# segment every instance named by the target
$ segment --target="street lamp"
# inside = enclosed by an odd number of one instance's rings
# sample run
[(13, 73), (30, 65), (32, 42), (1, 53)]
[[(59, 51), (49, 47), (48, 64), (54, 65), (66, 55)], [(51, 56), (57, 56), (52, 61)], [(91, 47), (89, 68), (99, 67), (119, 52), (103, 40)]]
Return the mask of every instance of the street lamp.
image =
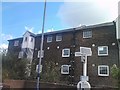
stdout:
[(41, 42), (40, 47), (40, 55), (38, 67), (37, 82), (37, 90), (39, 90), (40, 86), (40, 69), (42, 57), (43, 46), (44, 36), (44, 30), (45, 20), (46, 8), (46, 0), (45, 0), (44, 7), (43, 19), (42, 32)]

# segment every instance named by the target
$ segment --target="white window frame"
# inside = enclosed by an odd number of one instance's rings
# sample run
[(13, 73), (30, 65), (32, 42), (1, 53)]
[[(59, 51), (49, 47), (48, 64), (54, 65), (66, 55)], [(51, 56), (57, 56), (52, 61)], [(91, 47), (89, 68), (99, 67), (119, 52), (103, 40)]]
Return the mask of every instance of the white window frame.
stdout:
[(17, 40), (15, 41), (14, 42), (14, 46), (19, 46), (19, 41)]
[[(83, 31), (83, 38), (91, 38), (92, 36), (92, 30), (87, 30)], [(86, 34), (87, 34), (87, 35), (86, 36)]]
[(56, 41), (62, 41), (62, 36), (63, 35), (60, 34), (56, 35)]
[[(69, 72), (70, 69), (69, 70), (70, 66), (71, 65), (62, 65), (61, 68), (61, 74), (69, 74), (70, 70)], [(63, 68), (64, 70), (64, 67), (67, 67), (67, 70), (68, 72), (64, 72)]]
[[(98, 68), (98, 76), (109, 76), (109, 66), (107, 65), (99, 65)], [(100, 70), (101, 66), (103, 68), (107, 68), (107, 74), (102, 74), (101, 75)]]
[[(62, 50), (62, 57), (69, 57), (70, 55), (70, 49), (68, 48), (66, 48)], [(63, 51), (68, 50), (68, 55), (63, 55), (66, 53)]]
[(52, 41), (52, 36), (48, 36), (47, 39), (47, 43), (53, 42)]
[[(102, 46), (98, 46), (98, 56), (107, 56), (108, 54), (108, 46)], [(106, 54), (100, 54), (100, 49), (105, 48), (106, 47), (107, 49)]]
[[(42, 54), (41, 58), (45, 57), (44, 56), (44, 50), (42, 50)], [(38, 58), (40, 58), (40, 53), (41, 53), (39, 49), (38, 54)]]

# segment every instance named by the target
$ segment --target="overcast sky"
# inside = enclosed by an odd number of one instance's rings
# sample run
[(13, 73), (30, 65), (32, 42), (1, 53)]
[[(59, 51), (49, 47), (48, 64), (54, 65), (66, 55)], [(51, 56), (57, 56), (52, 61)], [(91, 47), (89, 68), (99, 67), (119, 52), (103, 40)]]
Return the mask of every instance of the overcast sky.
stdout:
[(117, 19), (118, 9), (117, 11), (118, 7), (118, 0), (103, 0), (105, 1), (99, 0), (93, 0), (89, 2), (84, 1), (86, 2), (77, 2), (73, 3), (75, 2), (68, 3), (70, 2), (65, 2), (65, 3), (61, 5), (58, 11), (58, 14), (57, 14), (63, 24), (66, 24), (70, 26), (75, 27), (81, 24), (82, 25), (88, 25), (100, 23), (109, 22), (115, 20), (116, 17)]

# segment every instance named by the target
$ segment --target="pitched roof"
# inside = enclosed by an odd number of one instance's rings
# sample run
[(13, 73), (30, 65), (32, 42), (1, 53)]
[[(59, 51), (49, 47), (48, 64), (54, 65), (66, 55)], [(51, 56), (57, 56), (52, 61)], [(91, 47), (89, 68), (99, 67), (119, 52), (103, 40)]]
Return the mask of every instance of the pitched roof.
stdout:
[(27, 31), (22, 35), (24, 36), (27, 32), (30, 33), (31, 36), (35, 37), (37, 35), (29, 31)]
[[(85, 25), (80, 27), (72, 28), (61, 30), (50, 32), (44, 33), (44, 35), (46, 35), (58, 33), (62, 33), (76, 30), (80, 30), (94, 28), (99, 27), (110, 26), (115, 24), (112, 22), (109, 22), (100, 24), (85, 26)], [(37, 34), (36, 36), (41, 36), (41, 34)]]
[(24, 38), (22, 37), (18, 38), (16, 38), (8, 40), (9, 41), (20, 40)]
[[(94, 25), (84, 26), (73, 28), (72, 28), (61, 30), (51, 32), (47, 32), (43, 34), (45, 35), (47, 35), (54, 34), (67, 32), (77, 30), (89, 29), (99, 27), (109, 26), (114, 25), (114, 21), (112, 22), (110, 22), (99, 24)], [(42, 34), (35, 34), (29, 31), (24, 32), (27, 33), (27, 32), (31, 34), (30, 35), (34, 37), (41, 36)], [(8, 41), (20, 39), (23, 39), (23, 37), (19, 38), (17, 38), (9, 40)], [(24, 35), (25, 35), (25, 34), (24, 33)]]

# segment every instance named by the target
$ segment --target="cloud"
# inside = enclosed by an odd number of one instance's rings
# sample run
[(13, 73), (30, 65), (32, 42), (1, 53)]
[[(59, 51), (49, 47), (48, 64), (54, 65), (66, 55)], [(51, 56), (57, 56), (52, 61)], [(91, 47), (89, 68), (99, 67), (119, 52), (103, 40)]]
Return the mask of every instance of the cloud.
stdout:
[[(48, 29), (44, 31), (44, 33), (49, 32), (51, 32), (56, 31), (52, 28), (50, 29)], [(42, 32), (42, 30), (39, 30), (37, 34), (41, 34)]]
[(5, 53), (3, 54), (6, 54), (8, 49), (8, 44), (2, 43), (4, 44), (0, 44), (0, 53), (3, 52)]
[(75, 27), (81, 24), (82, 25), (86, 25), (95, 24), (99, 23), (112, 21), (116, 19), (117, 17), (117, 8), (118, 0), (104, 0), (104, 2), (99, 0), (91, 0), (91, 2), (64, 2), (60, 7), (57, 13), (57, 16), (61, 19), (61, 23), (64, 25), (69, 25), (67, 26)]
[(51, 32), (55, 31), (53, 28), (51, 29), (49, 29), (45, 32)]
[(38, 34), (41, 34), (42, 32), (42, 30), (40, 30), (39, 29)]
[(32, 28), (25, 26), (25, 30), (35, 33), (32, 31), (34, 31), (34, 27), (30, 27)]
[(0, 42), (1, 40), (0, 45), (0, 52), (4, 51), (3, 50), (8, 48), (8, 41), (6, 40), (13, 39), (13, 36), (9, 34), (0, 33), (0, 40), (1, 38)]
[(2, 39), (2, 41), (6, 41), (10, 39), (13, 39), (13, 36), (9, 34), (7, 34), (1, 33), (0, 36)]
[(8, 48), (8, 44), (6, 44), (4, 43), (0, 45), (0, 49), (7, 49)]

